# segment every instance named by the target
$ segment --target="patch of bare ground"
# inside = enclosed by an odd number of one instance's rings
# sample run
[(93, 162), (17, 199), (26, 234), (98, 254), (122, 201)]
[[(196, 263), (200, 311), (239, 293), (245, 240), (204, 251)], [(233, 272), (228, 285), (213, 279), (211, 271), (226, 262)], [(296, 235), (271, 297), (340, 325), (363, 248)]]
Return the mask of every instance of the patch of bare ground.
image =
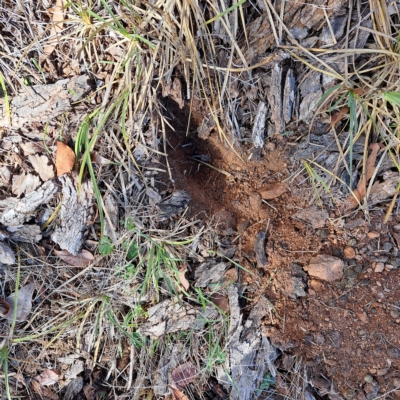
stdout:
[[(188, 108), (179, 109), (174, 101), (168, 100), (166, 108), (175, 118), (170, 120), (174, 129), (167, 131), (169, 162), (175, 188), (187, 190), (191, 196), (190, 215), (205, 218), (213, 217), (219, 225), (220, 250), (235, 250), (229, 255), (254, 275), (241, 271), (239, 281), (246, 286), (247, 303), (243, 310), (245, 316), (262, 295), (268, 299), (268, 307), (264, 308), (263, 331), (283, 354), (276, 364), (281, 372), (276, 383), (276, 396), (290, 396), (291, 376), (295, 361), (302, 360), (306, 381), (303, 389), (314, 395), (363, 399), (371, 399), (388, 393), (393, 397), (399, 384), (400, 344), (398, 332), (400, 322), (398, 240), (398, 216), (388, 226), (382, 225), (383, 213), (380, 209), (371, 210), (369, 220), (360, 212), (341, 217), (338, 211), (311, 205), (314, 190), (304, 175), (298, 175), (296, 179), (288, 179), (298, 166), (289, 149), (295, 144), (287, 140), (270, 140), (254, 161), (251, 156), (255, 150), (245, 146), (235, 147), (236, 154), (219, 140), (215, 132), (206, 140), (198, 139), (194, 122), (187, 128), (184, 122), (191, 118)], [(309, 269), (312, 263), (326, 263), (327, 270), (334, 268), (332, 261), (339, 265), (339, 275), (332, 278), (316, 275)], [(265, 252), (264, 264), (260, 254)], [(265, 233), (265, 240), (259, 236)]]

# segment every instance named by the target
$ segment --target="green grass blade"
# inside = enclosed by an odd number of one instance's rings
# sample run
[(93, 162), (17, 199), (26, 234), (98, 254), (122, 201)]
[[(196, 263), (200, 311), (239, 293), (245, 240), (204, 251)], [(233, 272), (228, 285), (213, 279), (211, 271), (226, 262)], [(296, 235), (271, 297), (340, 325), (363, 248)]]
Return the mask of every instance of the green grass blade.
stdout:
[(326, 91), (323, 95), (318, 101), (314, 107), (314, 110), (318, 108), (328, 97), (339, 89), (342, 85), (341, 83), (339, 84), (338, 84)]
[(3, 80), (3, 76), (0, 72), (0, 86), (4, 94), (5, 106), (6, 113), (9, 125), (11, 125), (11, 114), (9, 98), (7, 92), (4, 79)]
[(383, 96), (392, 106), (396, 105), (394, 106), (400, 107), (400, 92), (385, 92), (384, 91)]
[(205, 25), (207, 25), (219, 19), (228, 13), (232, 11), (247, 1), (248, 0), (240, 0), (224, 11), (220, 13), (211, 19), (205, 22)]

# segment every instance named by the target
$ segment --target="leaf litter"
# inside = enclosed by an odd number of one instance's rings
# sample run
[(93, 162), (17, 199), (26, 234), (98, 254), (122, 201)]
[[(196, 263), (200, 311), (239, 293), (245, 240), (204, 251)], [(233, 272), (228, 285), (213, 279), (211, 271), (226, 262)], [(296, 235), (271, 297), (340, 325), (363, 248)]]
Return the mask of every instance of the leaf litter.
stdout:
[[(9, 320), (9, 321), (13, 321), (15, 314), (15, 321), (20, 322), (24, 322), (27, 318), (31, 312), (32, 308), (32, 298), (35, 288), (36, 288), (34, 283), (31, 283), (19, 289), (17, 295), (14, 293), (9, 296), (4, 300), (2, 300), (2, 307), (6, 306), (5, 313), (0, 314), (0, 316)], [(15, 296), (17, 300), (15, 309)]]

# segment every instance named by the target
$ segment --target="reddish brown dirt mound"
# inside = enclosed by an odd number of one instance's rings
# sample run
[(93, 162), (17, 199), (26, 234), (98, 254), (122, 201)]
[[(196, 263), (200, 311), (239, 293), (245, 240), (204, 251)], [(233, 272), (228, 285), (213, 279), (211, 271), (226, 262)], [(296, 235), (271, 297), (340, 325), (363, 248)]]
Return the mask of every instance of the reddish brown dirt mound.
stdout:
[[(255, 278), (247, 275), (242, 278), (248, 282), (248, 295), (255, 302), (260, 295), (266, 296), (272, 307), (265, 311), (265, 329), (273, 344), (288, 354), (304, 356), (309, 382), (322, 394), (330, 393), (331, 398), (336, 390), (349, 399), (355, 397), (372, 399), (393, 389), (393, 385), (399, 384), (400, 352), (399, 326), (400, 320), (400, 297), (397, 249), (388, 230), (384, 231), (380, 223), (383, 217), (379, 210), (371, 213), (372, 223), (367, 223), (360, 214), (335, 223), (340, 229), (330, 222), (318, 229), (293, 217), (308, 205), (313, 192), (302, 176), (288, 185), (285, 180), (295, 168), (287, 154), (287, 145), (282, 141), (270, 141), (262, 152), (259, 161), (248, 160), (251, 150), (239, 149), (242, 160), (214, 134), (206, 141), (196, 138), (196, 126), (192, 122), (188, 130), (185, 122), (189, 120), (188, 109), (180, 110), (171, 100), (168, 108), (175, 118), (173, 124), (175, 131), (168, 131), (169, 160), (175, 187), (188, 191), (192, 198), (190, 212), (191, 216), (213, 216), (220, 221), (220, 232), (226, 244), (238, 245), (235, 255), (243, 266), (254, 272)], [(331, 283), (311, 279), (304, 269), (317, 254), (336, 256), (344, 261), (344, 274), (342, 279)], [(268, 228), (265, 250), (268, 261), (265, 267), (258, 262), (255, 247), (257, 235)], [(285, 384), (276, 389), (285, 395)], [(372, 230), (378, 230), (378, 234), (366, 234)], [(380, 265), (387, 266), (379, 273)], [(280, 367), (287, 368), (284, 362)]]

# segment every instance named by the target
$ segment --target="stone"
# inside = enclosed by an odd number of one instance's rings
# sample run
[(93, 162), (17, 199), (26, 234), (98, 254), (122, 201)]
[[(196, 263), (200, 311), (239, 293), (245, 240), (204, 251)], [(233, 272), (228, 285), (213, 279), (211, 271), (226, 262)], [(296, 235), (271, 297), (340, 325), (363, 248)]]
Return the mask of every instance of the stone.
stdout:
[(379, 237), (380, 236), (378, 232), (372, 231), (371, 231), (367, 234), (368, 238), (373, 239), (375, 239)]
[(383, 271), (385, 266), (383, 263), (377, 262), (379, 263), (376, 263), (374, 270), (375, 273), (379, 273)]
[(311, 206), (307, 208), (300, 211), (293, 216), (295, 218), (310, 224), (314, 229), (322, 228), (324, 227), (329, 216), (327, 212), (323, 210), (316, 206)]
[(368, 323), (369, 320), (367, 315), (366, 312), (362, 311), (360, 311), (356, 313), (357, 316), (360, 321), (364, 323)]
[(349, 246), (346, 246), (345, 250), (344, 248), (344, 253), (343, 253), (345, 258), (350, 259), (354, 259), (356, 255), (355, 249)]
[(311, 259), (309, 265), (303, 268), (308, 272), (310, 276), (329, 282), (332, 282), (336, 280), (340, 280), (343, 276), (343, 272), (344, 264), (340, 258), (324, 254), (321, 254)]

